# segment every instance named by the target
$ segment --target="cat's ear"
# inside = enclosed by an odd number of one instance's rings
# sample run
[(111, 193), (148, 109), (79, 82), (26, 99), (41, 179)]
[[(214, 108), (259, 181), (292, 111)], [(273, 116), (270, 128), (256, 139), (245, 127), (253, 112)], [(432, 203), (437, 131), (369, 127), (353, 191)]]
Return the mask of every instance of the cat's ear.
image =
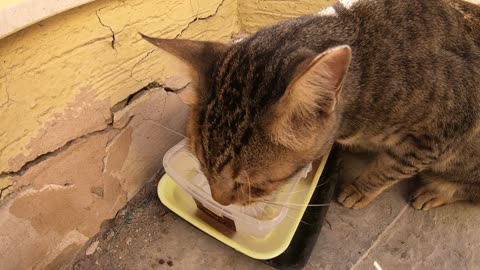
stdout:
[(193, 69), (197, 74), (196, 78), (191, 78), (191, 82), (187, 86), (182, 88), (176, 92), (185, 104), (192, 105), (198, 102), (200, 95), (204, 94), (206, 81), (216, 60), (227, 50), (228, 45), (222, 43), (176, 39), (169, 39), (153, 38), (139, 33), (143, 38), (161, 49), (175, 56), (183, 61)]
[(273, 120), (271, 125), (273, 136), (278, 142), (292, 148), (298, 148), (307, 145), (303, 139), (310, 139), (309, 131), (312, 131), (317, 123), (321, 122), (322, 117), (327, 117), (332, 114), (336, 110), (343, 82), (348, 70), (351, 61), (352, 53), (350, 46), (338, 46), (330, 49), (316, 56), (309, 57), (298, 65), (292, 80), (289, 84), (285, 93), (273, 108)]

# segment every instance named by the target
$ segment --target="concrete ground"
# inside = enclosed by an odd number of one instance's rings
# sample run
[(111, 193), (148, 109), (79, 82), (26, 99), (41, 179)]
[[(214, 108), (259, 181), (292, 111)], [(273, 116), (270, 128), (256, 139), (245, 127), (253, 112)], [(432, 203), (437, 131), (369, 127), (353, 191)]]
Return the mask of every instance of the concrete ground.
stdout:
[[(366, 209), (358, 210), (346, 209), (333, 202), (330, 207), (324, 227), (305, 269), (480, 269), (480, 206), (461, 203), (450, 205), (427, 211), (417, 211), (409, 206), (407, 200), (412, 183), (404, 182), (386, 191)], [(150, 183), (143, 190), (125, 209), (119, 212), (115, 219), (102, 226), (102, 231), (88, 242), (69, 267), (76, 270), (83, 269), (237, 269), (273, 269), (239, 253), (208, 236), (167, 210), (158, 200), (155, 183)], [(345, 164), (346, 177), (358, 173), (365, 162), (357, 157), (346, 157)], [(316, 211), (313, 207), (308, 211)]]

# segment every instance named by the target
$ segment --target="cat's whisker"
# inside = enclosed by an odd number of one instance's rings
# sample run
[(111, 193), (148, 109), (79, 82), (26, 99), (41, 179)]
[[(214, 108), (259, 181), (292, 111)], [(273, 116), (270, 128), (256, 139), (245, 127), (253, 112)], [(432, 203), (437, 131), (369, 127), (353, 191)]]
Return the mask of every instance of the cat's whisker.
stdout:
[(269, 201), (261, 201), (267, 204), (275, 205), (276, 206), (283, 207), (294, 210), (298, 210), (301, 208), (299, 207), (292, 207), (288, 205), (285, 205)]
[[(279, 205), (290, 206), (297, 206), (304, 207), (302, 206), (311, 207), (322, 207), (329, 206), (329, 203), (319, 204), (308, 204), (304, 205), (306, 204), (292, 203), (284, 203)], [(269, 202), (271, 202), (270, 200)]]
[(256, 208), (261, 206), (259, 204), (255, 204), (254, 208), (258, 210), (259, 212), (260, 210), (260, 214), (257, 213), (256, 216), (258, 217), (266, 213), (266, 206), (262, 208), (258, 209), (260, 208)]
[(163, 128), (176, 134), (182, 137), (183, 138), (187, 138), (186, 136), (180, 133), (179, 132), (172, 129), (164, 125), (157, 122), (155, 122), (154, 125), (157, 125)]
[[(315, 224), (312, 224), (302, 220), (303, 219), (300, 219), (300, 223), (306, 224), (307, 225), (312, 226)], [(292, 216), (287, 213), (286, 217), (293, 219), (291, 220), (296, 220), (297, 218), (293, 216)]]
[[(321, 204), (310, 204), (304, 205), (306, 204), (288, 203), (279, 203), (271, 201), (263, 201), (263, 202), (275, 205), (292, 209), (300, 209), (303, 207), (324, 207), (329, 205), (329, 203)], [(297, 206), (297, 208), (293, 208), (292, 206)]]
[[(289, 218), (293, 220), (297, 220), (297, 218), (296, 217), (289, 214), (289, 212), (287, 212), (285, 217)], [(268, 207), (271, 207), (271, 205), (266, 204), (266, 206), (262, 209), (263, 213), (261, 214), (264, 214), (267, 210)], [(304, 221), (300, 219), (300, 223), (302, 223), (310, 226), (315, 225)]]
[[(266, 204), (263, 209), (259, 209), (263, 212), (260, 214), (265, 214), (267, 212), (267, 208), (271, 207), (272, 205), (279, 206), (276, 204), (269, 204), (269, 202), (267, 201), (261, 201), (261, 202)], [(289, 212), (287, 212), (286, 217), (289, 218), (293, 220), (297, 220), (297, 218), (296, 217), (289, 214)], [(300, 220), (300, 224), (301, 223), (312, 226), (313, 224), (306, 222), (302, 220)], [(299, 209), (294, 208), (290, 208), (290, 209), (297, 210)], [(254, 207), (259, 207), (259, 205), (255, 205)]]
[(251, 201), (251, 185), (250, 181), (249, 176), (246, 170), (244, 170), (245, 175), (246, 175), (248, 187), (248, 202), (250, 205)]
[[(260, 206), (256, 204), (252, 206), (254, 207), (253, 208), (255, 216), (258, 217), (259, 215), (258, 211), (259, 211), (263, 210), (258, 208)], [(259, 213), (262, 214), (264, 213)]]
[[(277, 192), (277, 194), (288, 193), (293, 194), (306, 191), (307, 190), (311, 189), (311, 187), (307, 187), (309, 188), (300, 189), (302, 190), (297, 190), (292, 192), (286, 191), (281, 191)], [(324, 182), (315, 186), (315, 189), (319, 187), (323, 186), (329, 182), (328, 180)]]
[[(287, 202), (285, 203), (281, 203), (281, 205), (296, 206), (318, 207), (327, 206), (331, 204), (329, 203), (323, 203), (311, 204), (295, 203), (291, 203)], [(270, 201), (264, 201), (266, 202), (275, 203), (277, 202)]]
[(193, 158), (197, 159), (195, 155), (189, 151), (185, 152), (188, 153), (186, 154)]

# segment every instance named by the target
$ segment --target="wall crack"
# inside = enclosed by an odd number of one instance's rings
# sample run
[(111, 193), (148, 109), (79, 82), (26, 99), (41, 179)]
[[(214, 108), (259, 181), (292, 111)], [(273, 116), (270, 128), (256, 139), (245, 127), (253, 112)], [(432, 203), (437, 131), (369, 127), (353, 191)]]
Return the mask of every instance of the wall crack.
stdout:
[(19, 170), (13, 171), (6, 171), (0, 173), (0, 179), (8, 177), (12, 177), (21, 176), (27, 172), (31, 167), (35, 166), (52, 157), (54, 157), (63, 152), (67, 150), (70, 146), (79, 141), (87, 139), (93, 136), (106, 133), (111, 131), (115, 129), (122, 129), (128, 125), (132, 117), (128, 120), (126, 124), (120, 127), (116, 127), (114, 121), (114, 114), (117, 112), (122, 110), (132, 103), (137, 99), (152, 89), (161, 88), (165, 89), (165, 91), (177, 91), (187, 87), (189, 83), (184, 86), (174, 89), (156, 81), (154, 81), (137, 91), (131, 94), (123, 100), (114, 105), (111, 109), (111, 116), (105, 127), (99, 130), (93, 131), (70, 140), (55, 150), (44, 153), (25, 163)]
[(113, 129), (113, 123), (111, 120), (106, 127), (100, 130), (94, 131), (75, 138), (68, 141), (63, 145), (56, 149), (42, 154), (31, 160), (25, 163), (19, 170), (13, 171), (8, 171), (0, 173), (0, 179), (6, 177), (10, 177), (21, 176), (27, 172), (30, 168), (52, 157), (54, 157), (68, 149), (70, 146), (80, 140), (83, 140), (96, 135), (105, 133)]
[[(101, 10), (97, 10), (96, 13), (97, 18), (100, 24), (104, 27), (110, 30), (112, 35), (110, 36), (112, 37), (111, 44), (112, 49), (116, 50), (115, 46), (116, 38), (116, 34), (112, 28), (108, 25), (104, 24), (99, 14), (99, 11)], [(120, 30), (119, 34), (121, 32)]]
[[(122, 110), (129, 105), (135, 100), (144, 94), (148, 91), (155, 88), (164, 88), (164, 85), (156, 81), (153, 81), (148, 84), (140, 89), (134, 92), (129, 95), (124, 99), (114, 105), (111, 110), (113, 114), (114, 114)], [(113, 120), (113, 115), (112, 117)]]
[(1, 104), (0, 103), (0, 108), (1, 108), (6, 105), (11, 101), (10, 96), (10, 95), (7, 89), (5, 89), (6, 97), (7, 95), (7, 100)]
[[(66, 51), (62, 52), (58, 55), (53, 56), (45, 61), (37, 65), (32, 65), (32, 68), (30, 68), (24, 72), (23, 73), (23, 74), (27, 74), (33, 72), (40, 67), (42, 67), (46, 65), (55, 60), (59, 59), (63, 57), (66, 57), (73, 52), (84, 47), (106, 39), (109, 37), (105, 36), (103, 37), (96, 38), (81, 44), (70, 49)], [(25, 61), (10, 68), (10, 70), (11, 70), (18, 66), (23, 65), (25, 65)]]
[(12, 184), (10, 184), (0, 189), (0, 199), (4, 198), (3, 197), (3, 195), (2, 197), (4, 191), (5, 191), (9, 188), (13, 186), (13, 182)]
[(130, 70), (130, 77), (137, 81), (137, 82), (141, 82), (140, 81), (133, 77), (134, 71), (135, 68), (142, 62), (151, 54), (157, 50), (159, 48), (154, 48), (156, 49), (153, 49), (148, 52), (138, 61), (134, 64)]
[[(195, 18), (189, 22), (188, 22), (186, 26), (180, 30), (180, 31), (175, 37), (175, 39), (180, 38), (184, 33), (186, 31), (196, 22), (199, 21), (207, 20), (217, 15), (220, 9), (223, 5), (225, 1), (226, 0), (222, 0), (218, 5), (213, 13), (208, 15), (204, 17), (195, 16)], [(146, 53), (141, 59), (134, 64), (130, 70), (130, 77), (138, 82), (140, 82), (140, 80), (138, 80), (133, 76), (135, 68), (146, 59), (149, 55), (158, 50), (158, 48), (155, 48)], [(100, 23), (105, 27), (109, 28), (112, 33), (112, 48), (114, 48), (115, 36), (115, 34), (113, 30), (110, 26), (105, 25), (101, 20), (97, 10), (97, 16), (99, 20)], [(124, 26), (123, 30), (127, 26)]]
[(214, 12), (214, 13), (211, 14), (204, 17), (201, 17), (197, 16), (184, 27), (175, 37), (176, 38), (178, 38), (182, 36), (184, 32), (188, 30), (192, 24), (193, 24), (198, 21), (208, 20), (208, 19), (217, 15), (220, 9), (223, 5), (225, 1), (226, 0), (222, 0), (219, 4)]

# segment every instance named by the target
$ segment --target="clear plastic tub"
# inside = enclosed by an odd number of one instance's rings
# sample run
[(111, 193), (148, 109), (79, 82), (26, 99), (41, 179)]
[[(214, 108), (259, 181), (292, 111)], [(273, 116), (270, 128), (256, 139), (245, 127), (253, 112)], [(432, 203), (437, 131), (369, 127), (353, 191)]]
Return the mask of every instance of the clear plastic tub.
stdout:
[(264, 238), (279, 224), (283, 221), (286, 216), (288, 209), (288, 202), (291, 194), (297, 184), (301, 179), (305, 178), (312, 168), (311, 163), (290, 179), (268, 199), (269, 203), (263, 202), (254, 203), (248, 206), (240, 206), (234, 205), (224, 206), (213, 200), (207, 180), (200, 170), (198, 160), (188, 151), (185, 139), (167, 151), (164, 157), (163, 163), (166, 173), (190, 195), (195, 202), (199, 210), (231, 229), (240, 233), (244, 233), (256, 238)]

